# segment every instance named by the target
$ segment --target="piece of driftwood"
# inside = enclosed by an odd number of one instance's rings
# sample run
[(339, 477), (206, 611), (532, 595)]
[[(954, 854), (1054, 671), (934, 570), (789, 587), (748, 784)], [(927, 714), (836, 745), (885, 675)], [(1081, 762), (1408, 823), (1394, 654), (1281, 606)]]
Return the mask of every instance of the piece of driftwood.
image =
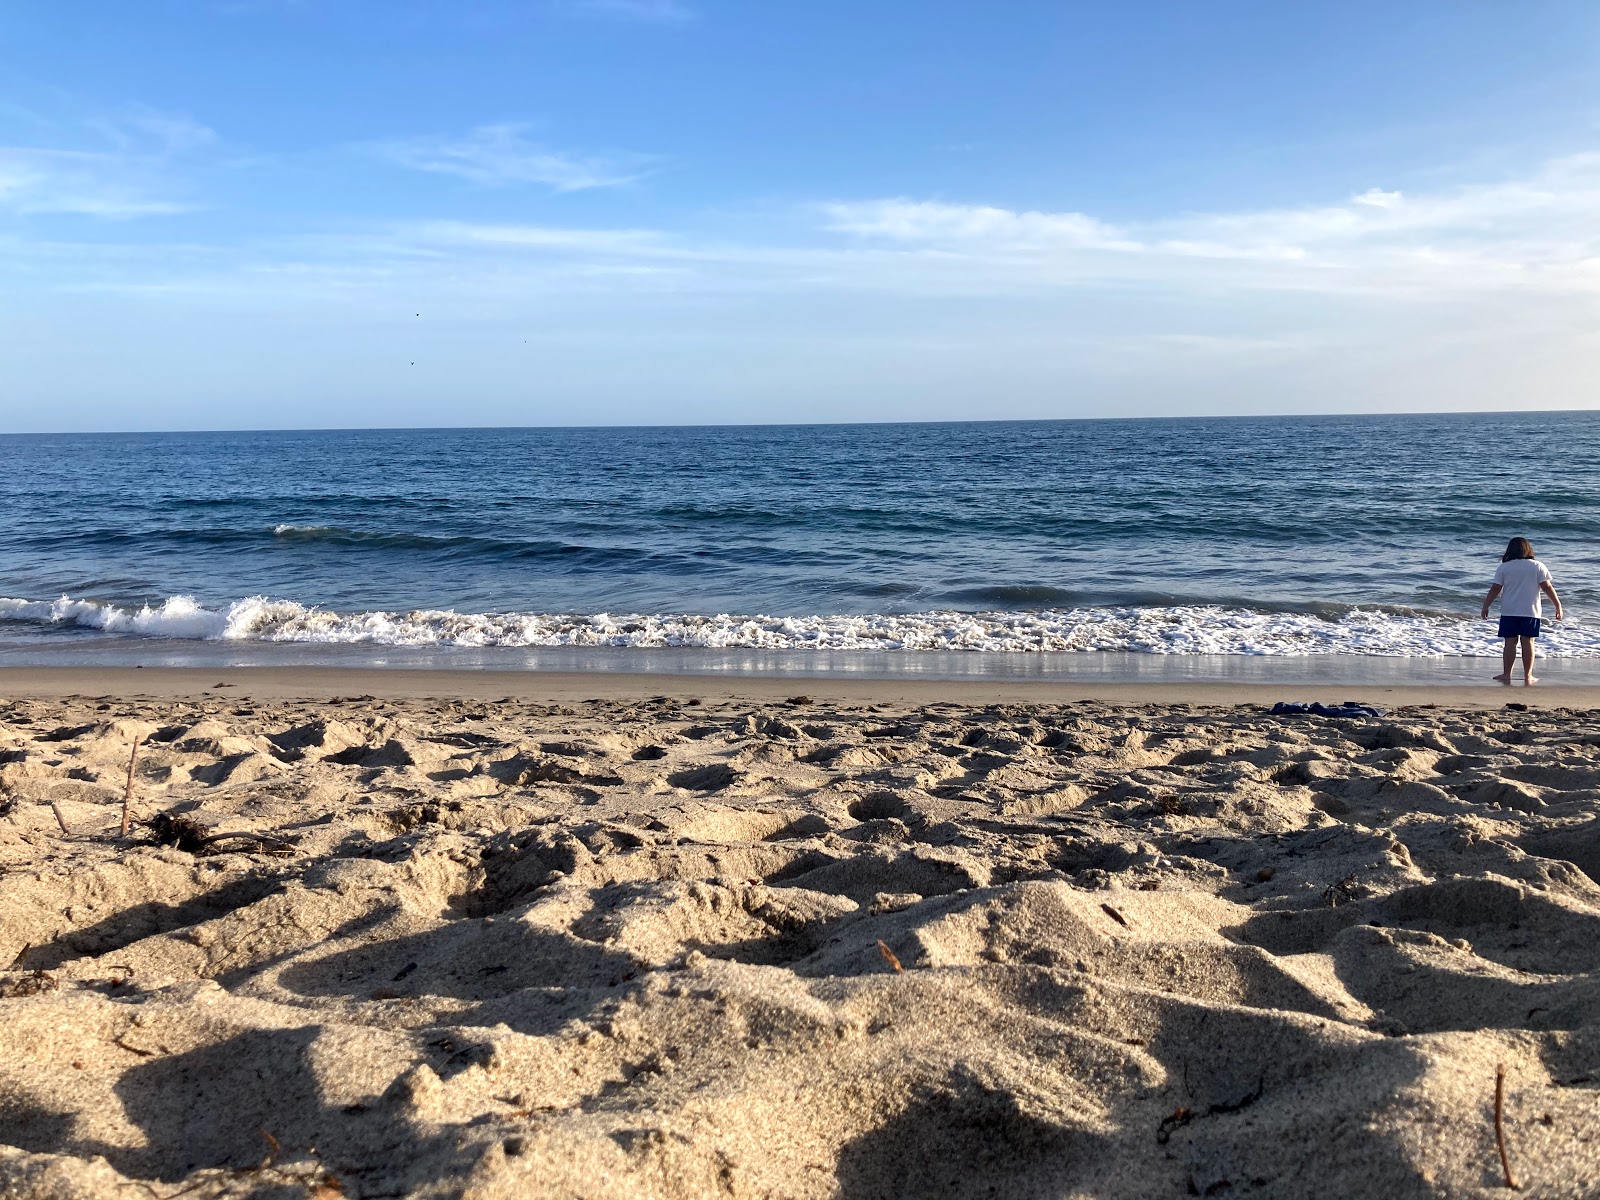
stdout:
[(206, 825), (188, 816), (164, 812), (157, 814), (146, 823), (157, 842), (194, 854), (203, 854), (216, 844), (231, 840), (251, 841), (261, 845), (269, 852), (287, 852), (292, 850), (294, 842), (277, 836), (241, 831), (211, 833)]
[(1512, 1171), (1505, 1138), (1504, 1121), (1504, 1098), (1506, 1071), (1503, 1064), (1497, 1064), (1494, 1105), (1494, 1126), (1497, 1149), (1506, 1187), (1512, 1190), (1520, 1190)]
[(895, 973), (903, 973), (903, 967), (897, 956), (883, 940), (879, 939), (877, 945), (881, 955)]
[(125, 837), (129, 834), (131, 815), (131, 802), (133, 790), (136, 761), (141, 739), (137, 735), (133, 742), (128, 767), (122, 809), (120, 835)]

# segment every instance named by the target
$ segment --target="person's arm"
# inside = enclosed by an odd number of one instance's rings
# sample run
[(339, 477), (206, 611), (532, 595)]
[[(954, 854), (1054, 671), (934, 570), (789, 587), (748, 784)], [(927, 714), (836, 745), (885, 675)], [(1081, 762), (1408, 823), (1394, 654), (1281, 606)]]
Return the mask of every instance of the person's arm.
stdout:
[(1497, 582), (1491, 585), (1485, 598), (1482, 605), (1482, 618), (1487, 619), (1489, 615), (1490, 604), (1502, 593), (1503, 589), (1502, 585)]
[(1548, 580), (1540, 583), (1541, 590), (1547, 595), (1554, 605), (1554, 619), (1560, 622), (1563, 618), (1563, 610), (1561, 602), (1555, 590), (1552, 582)]

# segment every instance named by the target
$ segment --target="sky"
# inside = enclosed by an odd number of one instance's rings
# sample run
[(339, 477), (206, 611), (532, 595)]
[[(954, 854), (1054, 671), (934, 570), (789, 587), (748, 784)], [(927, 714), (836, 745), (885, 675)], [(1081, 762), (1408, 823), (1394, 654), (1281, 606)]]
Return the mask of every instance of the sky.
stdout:
[(6, 0), (0, 7), (0, 431), (724, 423), (1571, 408), (1600, 402), (1600, 5), (1590, 0), (1348, 0), (1287, 4), (1277, 0), (967, 0), (139, 0)]

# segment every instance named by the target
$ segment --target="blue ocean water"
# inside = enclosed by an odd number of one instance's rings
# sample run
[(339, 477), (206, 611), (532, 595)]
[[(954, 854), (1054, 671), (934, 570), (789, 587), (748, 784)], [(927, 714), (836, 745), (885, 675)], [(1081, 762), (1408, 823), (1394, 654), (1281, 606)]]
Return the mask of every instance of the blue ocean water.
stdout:
[(1600, 622), (1585, 623), (1600, 594), (1600, 413), (1545, 413), (711, 428), (527, 429), (3, 436), (0, 448), (0, 638), (14, 645), (136, 637), (418, 646), (679, 646), (904, 650), (1125, 650), (1167, 653), (1469, 655), (1499, 652), (1476, 609), (1508, 536), (1528, 535), (1553, 571), (1574, 618), (1545, 640), (1548, 653), (1600, 656)]

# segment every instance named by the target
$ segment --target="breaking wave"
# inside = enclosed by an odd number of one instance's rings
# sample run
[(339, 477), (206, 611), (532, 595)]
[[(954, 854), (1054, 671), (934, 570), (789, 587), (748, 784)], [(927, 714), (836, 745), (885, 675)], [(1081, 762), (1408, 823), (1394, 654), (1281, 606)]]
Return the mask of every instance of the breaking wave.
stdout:
[[(1460, 616), (1356, 608), (1339, 613), (1275, 612), (1209, 605), (1058, 608), (1027, 612), (954, 612), (820, 616), (637, 614), (460, 613), (447, 610), (381, 611), (344, 613), (258, 596), (211, 609), (184, 595), (136, 608), (65, 596), (53, 602), (0, 598), (0, 621), (166, 639), (457, 647), (578, 647), (1007, 652), (1114, 651), (1177, 655), (1347, 655), (1493, 657), (1501, 652), (1492, 624)], [(1570, 622), (1549, 628), (1540, 650), (1555, 657), (1600, 658), (1600, 628)]]

